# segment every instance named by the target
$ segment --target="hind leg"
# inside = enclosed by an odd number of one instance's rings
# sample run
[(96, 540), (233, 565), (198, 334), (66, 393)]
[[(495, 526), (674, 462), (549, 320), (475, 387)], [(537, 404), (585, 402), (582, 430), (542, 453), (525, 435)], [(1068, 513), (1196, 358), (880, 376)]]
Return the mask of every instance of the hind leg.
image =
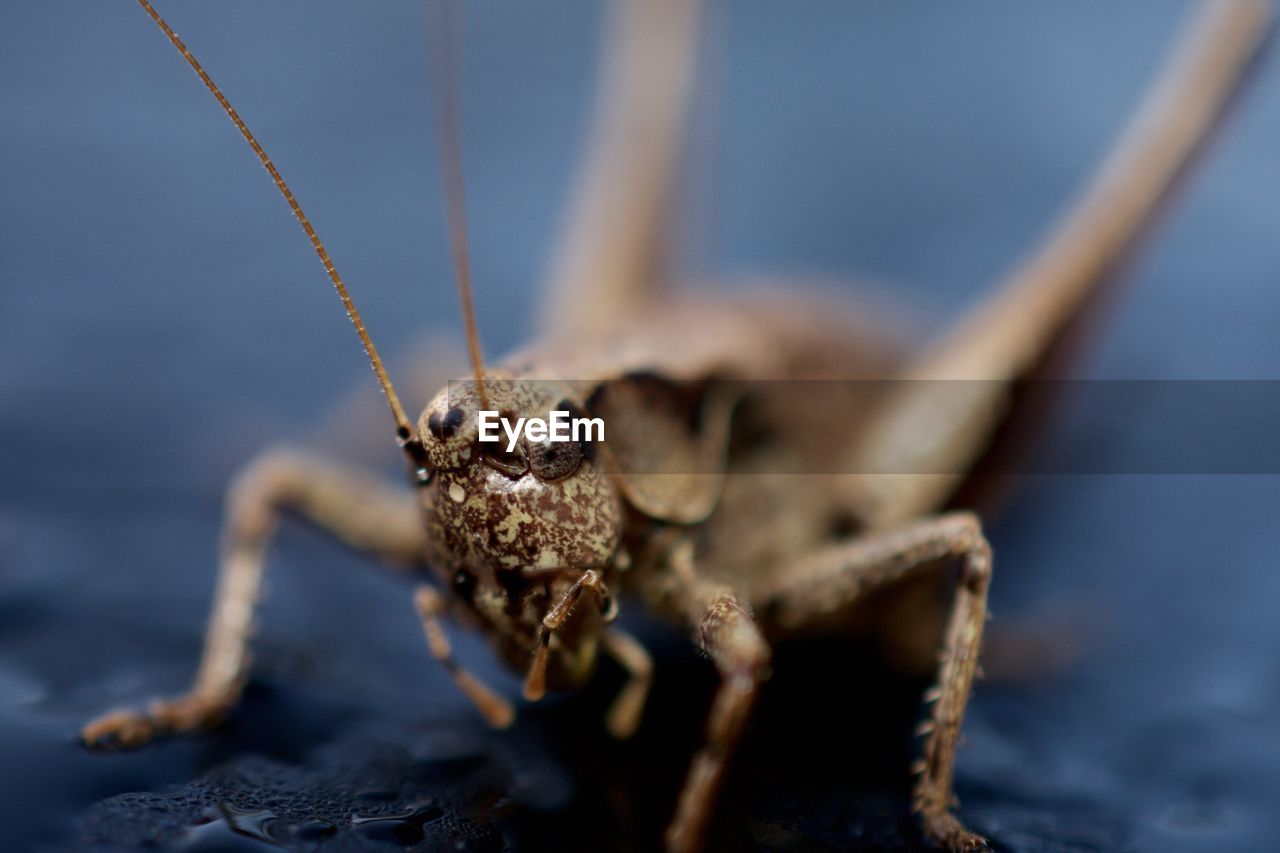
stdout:
[(655, 305), (669, 277), (666, 258), (673, 197), (679, 186), (681, 149), (686, 133), (695, 80), (700, 4), (689, 0), (626, 0), (612, 4), (613, 19), (602, 56), (607, 57), (589, 152), (577, 183), (546, 289), (541, 327), (549, 336), (570, 339), (598, 336), (629, 322), (637, 313)]
[(282, 512), (298, 514), (355, 548), (374, 553), (393, 563), (414, 564), (422, 560), (423, 531), (413, 499), (380, 483), (368, 475), (313, 457), (285, 451), (271, 451), (258, 458), (238, 477), (227, 497), (227, 513), (217, 592), (206, 635), (202, 660), (192, 687), (183, 696), (151, 703), (145, 710), (119, 710), (97, 718), (82, 729), (81, 737), (88, 746), (137, 747), (163, 734), (191, 731), (214, 724), (239, 700), (245, 682), (250, 656), (249, 642), (264, 575), (266, 552)]

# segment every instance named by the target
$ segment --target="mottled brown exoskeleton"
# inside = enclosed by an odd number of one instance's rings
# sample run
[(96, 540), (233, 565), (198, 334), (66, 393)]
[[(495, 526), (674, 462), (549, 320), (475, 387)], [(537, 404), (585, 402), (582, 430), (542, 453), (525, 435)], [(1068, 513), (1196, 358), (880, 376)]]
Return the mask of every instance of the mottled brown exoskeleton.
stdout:
[[(284, 193), (337, 286), (386, 393), (415, 486), (416, 502), (362, 474), (307, 455), (273, 452), (253, 463), (231, 489), (220, 580), (201, 667), (191, 690), (180, 698), (106, 715), (83, 729), (87, 744), (137, 746), (158, 735), (210, 726), (237, 702), (247, 677), (252, 620), (263, 579), (265, 551), (280, 513), (297, 513), (357, 548), (423, 569), (415, 600), (431, 650), (492, 725), (510, 725), (514, 707), (454, 662), (442, 623), (447, 615), (485, 632), (504, 661), (526, 675), (525, 699), (584, 684), (604, 653), (631, 673), (606, 722), (613, 735), (627, 738), (639, 724), (653, 665), (641, 644), (612, 624), (620, 599), (637, 602), (688, 630), (721, 675), (702, 748), (694, 757), (666, 837), (670, 850), (700, 847), (729, 761), (770, 667), (772, 642), (799, 632), (832, 629), (874, 631), (935, 677), (912, 801), (928, 839), (955, 850), (986, 845), (953, 815), (953, 764), (964, 710), (976, 672), (992, 572), (990, 549), (977, 517), (959, 506), (984, 458), (1020, 418), (1013, 386), (1050, 370), (1109, 278), (1211, 129), (1261, 40), (1270, 18), (1264, 4), (1245, 1), (1207, 3), (1163, 78), (1093, 182), (1057, 227), (1000, 288), (942, 340), (923, 347), (888, 338), (866, 314), (782, 287), (771, 294), (687, 294), (665, 288), (660, 264), (662, 227), (693, 78), (696, 9), (682, 0), (637, 0), (619, 5), (594, 147), (548, 294), (543, 340), (486, 372), (481, 362), (469, 305), (456, 135), (444, 134), (455, 250), (474, 367), (472, 380), (447, 387), (410, 423), (329, 257), (270, 161), (203, 70), (146, 0), (140, 0), (228, 112)], [(526, 417), (566, 408), (604, 418), (606, 439), (592, 444), (523, 442), (512, 451), (477, 441), (477, 411), (483, 408)], [(941, 584), (951, 591), (942, 611), (910, 591)], [(890, 383), (832, 382), (822, 394), (801, 380), (896, 380)], [(963, 393), (938, 394), (934, 380), (954, 380)]]

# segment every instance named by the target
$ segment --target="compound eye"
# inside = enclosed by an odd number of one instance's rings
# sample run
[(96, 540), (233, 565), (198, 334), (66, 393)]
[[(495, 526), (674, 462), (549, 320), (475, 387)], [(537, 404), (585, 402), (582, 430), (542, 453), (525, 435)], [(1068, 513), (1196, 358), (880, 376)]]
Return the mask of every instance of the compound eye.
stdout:
[(545, 481), (555, 481), (568, 477), (578, 469), (583, 457), (582, 445), (575, 441), (547, 441), (537, 443), (530, 443), (527, 450), (531, 470), (538, 479)]

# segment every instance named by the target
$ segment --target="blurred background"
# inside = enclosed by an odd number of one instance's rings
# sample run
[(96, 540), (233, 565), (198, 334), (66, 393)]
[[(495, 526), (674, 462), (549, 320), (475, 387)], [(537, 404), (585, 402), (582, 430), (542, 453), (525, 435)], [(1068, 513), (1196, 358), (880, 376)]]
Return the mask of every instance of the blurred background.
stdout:
[[(488, 734), (427, 654), (403, 584), (299, 528), (287, 526), (274, 553), (258, 661), (247, 702), (219, 732), (116, 757), (86, 754), (73, 739), (79, 724), (104, 708), (182, 689), (194, 667), (212, 590), (222, 488), (263, 447), (316, 432), (343, 398), (374, 383), (322, 270), (263, 172), (179, 57), (133, 3), (50, 2), (0, 5), (0, 755), (0, 834), (9, 849), (159, 843), (211, 848), (274, 841), (537, 847), (653, 844), (701, 724), (712, 673), (678, 638), (640, 620), (638, 628), (662, 653), (652, 714), (634, 745), (610, 745), (595, 720), (620, 676), (607, 671), (586, 696), (529, 709), (510, 733)], [(729, 279), (785, 272), (874, 285), (930, 331), (984, 293), (1041, 231), (1117, 135), (1186, 16), (1184, 3), (831, 3), (714, 5), (681, 220), (683, 265), (692, 277)], [(998, 558), (992, 608), (1000, 621), (1068, 626), (1084, 653), (1078, 664), (1020, 683), (979, 686), (958, 773), (964, 818), (1006, 849), (1259, 850), (1280, 830), (1272, 808), (1280, 791), (1278, 481), (1274, 475), (1029, 477), (992, 534)], [(279, 163), (349, 283), (378, 346), (391, 356), (459, 336), (433, 135), (423, 10), (417, 3), (166, 3), (160, 6)], [(1280, 67), (1270, 56), (1141, 256), (1079, 375), (1099, 379), (1279, 379)], [(478, 320), (491, 357), (526, 340), (593, 104), (603, 7), (565, 0), (552, 4), (468, 4), (462, 42), (465, 161)], [(906, 749), (876, 727), (910, 727), (915, 691), (804, 650), (763, 709), (727, 797), (722, 843), (780, 849), (917, 845), (902, 796)], [(1149, 441), (1140, 412), (1069, 406), (1046, 440), (1085, 455)], [(458, 636), (461, 657), (515, 695), (474, 638)], [(396, 465), (382, 409), (368, 423), (388, 440), (378, 463)]]

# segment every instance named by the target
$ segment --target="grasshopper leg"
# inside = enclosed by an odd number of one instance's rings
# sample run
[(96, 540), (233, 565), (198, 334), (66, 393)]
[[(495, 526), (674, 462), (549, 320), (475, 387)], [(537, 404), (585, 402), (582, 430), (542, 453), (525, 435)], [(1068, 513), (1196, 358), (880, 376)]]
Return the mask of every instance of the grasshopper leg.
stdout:
[(99, 717), (82, 728), (81, 737), (88, 746), (136, 747), (164, 734), (189, 731), (215, 724), (239, 700), (246, 678), (250, 655), (249, 643), (262, 586), (266, 551), (282, 512), (297, 513), (353, 547), (376, 554), (393, 563), (416, 564), (422, 561), (423, 533), (414, 502), (366, 474), (294, 452), (277, 450), (265, 453), (240, 474), (228, 495), (219, 580), (199, 671), (190, 690), (177, 698), (153, 702), (144, 710), (119, 710)]
[(1269, 4), (1258, 2), (1204, 2), (1180, 45), (1121, 139), (1072, 207), (991, 297), (907, 366), (853, 449), (847, 470), (864, 475), (849, 481), (855, 491), (847, 499), (869, 527), (887, 527), (936, 512), (972, 481), (973, 468), (990, 448), (1007, 442), (1013, 449), (1044, 421), (1043, 409), (1051, 400), (1054, 384), (1019, 381), (1058, 377), (1069, 362), (1078, 339), (1115, 286), (1116, 272), (1144, 236), (1181, 177), (1210, 138), (1231, 98), (1245, 79), (1250, 62), (1266, 41), (1273, 17)]
[(898, 529), (873, 534), (811, 554), (752, 597), (780, 630), (796, 629), (811, 621), (841, 611), (876, 589), (939, 567), (943, 561), (958, 560), (961, 564), (944, 636), (944, 645), (936, 683), (925, 695), (933, 710), (919, 732), (926, 737), (913, 791), (913, 806), (929, 839), (952, 850), (986, 850), (985, 840), (965, 829), (952, 813), (954, 762), (963, 715), (976, 674), (987, 609), (987, 594), (991, 576), (991, 550), (975, 515), (955, 513), (913, 523)]
[(676, 573), (685, 579), (678, 597), (699, 647), (714, 663), (721, 678), (707, 722), (705, 744), (694, 757), (678, 799), (675, 815), (666, 833), (666, 846), (671, 852), (701, 849), (729, 760), (739, 741), (762, 684), (768, 677), (772, 653), (745, 601), (729, 588), (695, 578), (689, 550), (681, 550), (674, 556)]
[(665, 261), (672, 196), (679, 185), (681, 152), (692, 104), (701, 4), (687, 0), (619, 0), (612, 4), (613, 21), (603, 56), (607, 57), (588, 154), (572, 200), (546, 290), (549, 295), (541, 324), (548, 333), (572, 337), (603, 335), (654, 303), (669, 276)]
[(620, 740), (626, 740), (634, 734), (640, 723), (653, 676), (653, 663), (647, 651), (633, 636), (617, 629), (611, 629), (602, 636), (603, 650), (627, 671), (629, 678), (607, 713), (606, 726), (612, 736)]
[(448, 671), (461, 691), (469, 698), (493, 728), (508, 728), (515, 719), (514, 707), (455, 661), (440, 618), (445, 613), (445, 604), (439, 593), (432, 587), (424, 585), (417, 588), (415, 595), (415, 602), (431, 653)]

